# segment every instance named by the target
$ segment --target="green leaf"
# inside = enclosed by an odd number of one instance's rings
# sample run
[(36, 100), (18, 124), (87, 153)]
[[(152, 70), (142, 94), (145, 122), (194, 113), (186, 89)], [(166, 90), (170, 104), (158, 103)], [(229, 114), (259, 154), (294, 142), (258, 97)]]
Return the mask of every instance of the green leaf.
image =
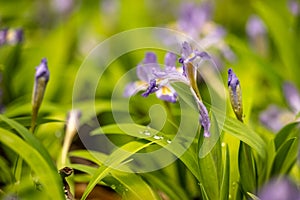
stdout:
[[(92, 134), (114, 134), (129, 135), (147, 140), (163, 147), (181, 160), (196, 178), (200, 181), (199, 171), (197, 167), (197, 153), (191, 148), (186, 148), (184, 145), (184, 138), (182, 138), (182, 146), (180, 143), (181, 138), (177, 138), (179, 142), (176, 143), (172, 141), (172, 144), (176, 145), (168, 145), (172, 136), (174, 135), (164, 133), (155, 129), (146, 126), (134, 124), (113, 124), (111, 125), (104, 126), (93, 131)], [(163, 141), (162, 139), (158, 140), (153, 137), (155, 135), (159, 135), (164, 137)]]
[(39, 152), (47, 162), (49, 167), (50, 167), (54, 170), (56, 170), (56, 168), (52, 159), (48, 152), (45, 148), (33, 134), (23, 126), (15, 121), (4, 116), (5, 115), (0, 115), (0, 120), (1, 120), (6, 123), (12, 128), (16, 130), (24, 139), (24, 140)]
[(105, 165), (100, 166), (92, 177), (84, 193), (81, 198), (82, 200), (86, 199), (88, 195), (99, 181), (103, 179), (112, 169), (116, 169), (123, 165), (121, 164), (132, 155), (137, 152), (147, 147), (152, 144), (154, 143), (152, 142), (147, 142), (147, 143), (140, 141), (132, 141), (122, 146), (122, 148), (119, 148), (112, 152), (108, 157), (104, 164)]
[(221, 184), (220, 199), (224, 200), (228, 200), (229, 198), (230, 181), (229, 176), (230, 178), (230, 158), (229, 149), (227, 144), (222, 145), (223, 158), (223, 162), (222, 179)]
[[(218, 121), (218, 124), (219, 128), (228, 133), (232, 135), (250, 146), (257, 152), (262, 159), (266, 159), (266, 144), (260, 135), (259, 135), (245, 124), (234, 118), (230, 117), (226, 117), (224, 121)], [(216, 115), (225, 115), (215, 108), (211, 108), (215, 114)], [(216, 117), (217, 120), (222, 119), (221, 117)]]
[(240, 181), (242, 188), (245, 193), (250, 192), (256, 192), (257, 185), (257, 181), (256, 166), (253, 154), (252, 155), (251, 149), (248, 145), (242, 142), (240, 142), (239, 153), (239, 160), (238, 158), (240, 177)]
[(255, 9), (262, 18), (267, 26), (268, 26), (268, 30), (274, 41), (276, 47), (279, 52), (279, 55), (283, 62), (286, 71), (285, 73), (290, 75), (295, 81), (299, 81), (297, 74), (299, 74), (299, 67), (295, 67), (299, 65), (298, 58), (299, 52), (296, 45), (298, 44), (297, 39), (298, 35), (297, 34), (290, 25), (291, 20), (291, 16), (287, 9), (282, 9), (286, 7), (286, 1), (278, 1), (270, 3), (263, 1), (256, 1), (253, 5)]
[(210, 200), (204, 188), (202, 183), (200, 183), (200, 188), (202, 196), (203, 199), (206, 200)]
[(0, 128), (0, 141), (14, 151), (21, 157), (23, 158), (36, 174), (40, 179), (40, 181), (45, 189), (45, 195), (52, 199), (64, 199), (64, 194), (62, 188), (61, 180), (57, 170), (55, 170), (50, 164), (50, 167), (48, 163), (39, 152), (39, 151), (31, 146), (14, 134), (4, 129)]
[(148, 182), (155, 188), (159, 190), (164, 192), (170, 199), (175, 200), (188, 200), (190, 199), (186, 193), (180, 185), (177, 185), (175, 181), (172, 180), (163, 174), (158, 172), (152, 172), (150, 173), (144, 174), (141, 176), (145, 177)]
[(284, 143), (289, 139), (295, 137), (299, 137), (299, 122), (293, 122), (295, 123), (291, 123), (283, 127), (276, 135), (274, 139), (275, 146), (276, 150), (278, 150), (280, 146)]
[(280, 147), (276, 153), (273, 163), (271, 172), (271, 176), (273, 176), (279, 174), (284, 174), (288, 172), (293, 164), (295, 163), (298, 151), (298, 139), (296, 138), (292, 138), (287, 141)]
[[(219, 131), (217, 123), (215, 118), (213, 114), (212, 116), (211, 121), (211, 126), (210, 130), (211, 132), (211, 137), (207, 138), (204, 138), (200, 137), (199, 140), (199, 157), (198, 162), (201, 180), (202, 185), (205, 192), (209, 199), (220, 199), (220, 189), (222, 178), (222, 152), (219, 134), (220, 134)], [(207, 152), (205, 157), (201, 157), (201, 150), (206, 144), (207, 146), (206, 141), (212, 140), (217, 140), (213, 142), (214, 146), (208, 153)], [(213, 145), (208, 142), (208, 146), (209, 146)], [(201, 142), (203, 139), (203, 143)]]
[(218, 168), (222, 166), (216, 166), (216, 159), (220, 158), (216, 158), (214, 152), (212, 152), (216, 149), (213, 149), (206, 157), (199, 159), (199, 168), (202, 186), (206, 194), (209, 198), (210, 199), (219, 199), (220, 197), (220, 185), (218, 177), (220, 172)]
[[(122, 195), (124, 199), (128, 198), (129, 199), (147, 199), (151, 200), (153, 199), (157, 199), (156, 195), (146, 182), (138, 175), (134, 174), (134, 172), (125, 173), (125, 172), (120, 171), (112, 169), (110, 169), (110, 175), (116, 180), (113, 182), (103, 181), (109, 185), (116, 185), (123, 184), (121, 185), (125, 188), (121, 191), (116, 191), (121, 195)], [(91, 161), (97, 163), (100, 167), (104, 164), (100, 161), (108, 158), (108, 156), (107, 155), (97, 152), (81, 150), (80, 151), (76, 151), (71, 153), (71, 156), (80, 157)], [(72, 167), (79, 170), (91, 174), (89, 175), (93, 175), (97, 172), (96, 168), (92, 169), (89, 167), (82, 166), (80, 165), (72, 164)], [(138, 192), (141, 191), (143, 192)]]
[(247, 195), (253, 200), (260, 200), (260, 198), (253, 194), (249, 192), (247, 192)]

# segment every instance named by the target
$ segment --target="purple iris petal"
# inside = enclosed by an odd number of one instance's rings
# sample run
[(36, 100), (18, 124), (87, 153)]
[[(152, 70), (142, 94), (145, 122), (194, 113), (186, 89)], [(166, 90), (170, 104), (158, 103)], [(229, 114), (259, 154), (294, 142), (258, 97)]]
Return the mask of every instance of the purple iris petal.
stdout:
[(157, 83), (156, 85), (156, 81), (157, 80), (153, 79), (151, 80), (150, 81), (149, 86), (146, 91), (142, 94), (142, 96), (146, 97), (150, 95), (150, 94), (155, 92), (159, 90)]
[(196, 50), (195, 51), (195, 55), (198, 56), (203, 59), (207, 60), (211, 59), (211, 57), (208, 53), (204, 51), (200, 52)]
[(176, 64), (177, 58), (176, 54), (169, 52), (165, 55), (165, 62), (164, 60), (165, 66), (166, 71), (176, 70)]
[(44, 78), (46, 82), (48, 82), (50, 73), (49, 72), (47, 65), (47, 59), (45, 58), (44, 57), (41, 61), (40, 65), (37, 67), (36, 68), (35, 78), (37, 82), (39, 80), (37, 79)]
[(158, 98), (163, 100), (166, 101), (173, 103), (174, 103), (178, 100), (177, 99), (178, 96), (174, 88), (168, 84), (169, 85), (163, 86), (156, 92), (156, 94)]
[(287, 102), (294, 113), (296, 113), (296, 114), (300, 112), (300, 95), (298, 91), (295, 86), (291, 83), (286, 82), (283, 86), (283, 90), (285, 97), (287, 101)]
[(144, 64), (153, 63), (157, 63), (157, 58), (155, 53), (151, 52), (147, 52), (145, 56), (145, 58), (143, 62)]
[(140, 80), (148, 82), (149, 80), (150, 82), (151, 77), (150, 79), (151, 73), (151, 69), (150, 71), (148, 67), (141, 64), (140, 63), (137, 67), (136, 71), (137, 75), (137, 76)]
[(129, 97), (139, 92), (140, 91), (146, 90), (148, 86), (148, 83), (144, 81), (134, 81), (136, 82), (132, 82), (126, 85), (124, 92), (124, 94), (122, 94), (126, 97)]
[(139, 79), (145, 81), (150, 82), (150, 80), (154, 78), (153, 76), (153, 72), (161, 70), (157, 62), (157, 58), (155, 54), (156, 53), (151, 52), (147, 52), (144, 59), (142, 63), (137, 66), (137, 75)]
[(183, 42), (182, 47), (182, 57), (184, 60), (188, 58), (193, 52), (191, 45), (187, 42), (185, 42), (187, 41)]
[(194, 95), (197, 102), (200, 116), (200, 122), (204, 130), (204, 137), (210, 137), (210, 127), (211, 125), (209, 115), (207, 109), (203, 103), (198, 99), (199, 98)]

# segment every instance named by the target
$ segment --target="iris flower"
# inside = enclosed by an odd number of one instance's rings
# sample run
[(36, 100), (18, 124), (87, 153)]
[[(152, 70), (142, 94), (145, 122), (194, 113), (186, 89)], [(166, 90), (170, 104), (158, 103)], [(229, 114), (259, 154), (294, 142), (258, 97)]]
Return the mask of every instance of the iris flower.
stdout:
[[(165, 68), (163, 69), (160, 68), (157, 63), (155, 54), (151, 53), (146, 53), (146, 58), (143, 63), (144, 66), (138, 66), (137, 73), (138, 77), (142, 80), (131, 83), (126, 87), (125, 92), (125, 96), (130, 96), (141, 90), (146, 90), (142, 95), (146, 97), (152, 93), (156, 93), (157, 97), (166, 101), (175, 102), (177, 99), (177, 94), (173, 87), (170, 84), (174, 82), (181, 82), (189, 86), (192, 93), (197, 104), (200, 116), (200, 122), (204, 130), (204, 136), (209, 138), (210, 134), (210, 121), (208, 112), (205, 106), (202, 101), (198, 88), (196, 80), (197, 80), (197, 72), (198, 68), (203, 60), (210, 59), (210, 56), (205, 52), (201, 52), (197, 50), (193, 50), (189, 43), (184, 42), (182, 46), (182, 52), (181, 57), (179, 61), (182, 65), (181, 69), (176, 68), (175, 64), (176, 60), (176, 55), (172, 53), (167, 53), (165, 59)], [(149, 66), (145, 64), (149, 64), (149, 59), (151, 62)]]
[[(147, 52), (145, 58), (142, 63), (137, 66), (136, 72), (139, 79), (138, 81), (132, 82), (127, 85), (125, 89), (124, 96), (127, 97), (131, 96), (141, 91), (146, 91), (141, 96), (147, 97), (151, 93), (155, 92), (157, 97), (162, 100), (174, 103), (177, 101), (177, 94), (174, 88), (169, 84), (161, 84), (162, 80), (154, 75), (163, 71), (159, 66), (156, 55), (152, 52)], [(176, 55), (172, 53), (167, 53), (165, 59), (165, 70), (167, 71), (171, 70), (175, 68), (176, 59)]]

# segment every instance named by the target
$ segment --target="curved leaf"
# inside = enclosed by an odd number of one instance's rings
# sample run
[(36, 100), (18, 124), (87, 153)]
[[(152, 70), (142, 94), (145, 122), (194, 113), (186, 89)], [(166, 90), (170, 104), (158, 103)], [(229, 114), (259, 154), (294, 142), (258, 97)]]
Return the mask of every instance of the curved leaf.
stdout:
[[(238, 120), (234, 118), (230, 117), (226, 117), (224, 122), (222, 121), (218, 121), (219, 128), (232, 135), (250, 146), (257, 152), (262, 159), (266, 159), (266, 144), (259, 134), (258, 134), (246, 125)], [(215, 108), (212, 108), (216, 116), (217, 115), (223, 115), (222, 113)], [(216, 117), (217, 120), (223, 118), (219, 117)]]
[(40, 181), (45, 189), (45, 195), (52, 199), (64, 199), (63, 187), (57, 170), (54, 170), (53, 167), (49, 166), (48, 163), (36, 149), (31, 146), (14, 134), (4, 129), (0, 128), (0, 141), (18, 154), (19, 156), (23, 158), (36, 174), (40, 179)]
[[(92, 134), (129, 134), (133, 136), (147, 140), (163, 147), (181, 160), (196, 178), (200, 181), (200, 178), (197, 161), (197, 152), (192, 149), (194, 148), (188, 148), (183, 145), (179, 144), (173, 145), (168, 145), (172, 136), (146, 126), (134, 124), (111, 124), (113, 125), (108, 125), (100, 128), (93, 131)], [(158, 140), (150, 136), (154, 136), (157, 135), (165, 136), (163, 140)], [(184, 143), (184, 140), (181, 142)]]
[(93, 175), (84, 193), (81, 198), (82, 200), (86, 199), (88, 195), (99, 181), (105, 177), (106, 175), (112, 171), (112, 169), (116, 169), (121, 166), (122, 166), (122, 163), (132, 155), (137, 152), (147, 147), (152, 144), (154, 143), (152, 142), (147, 142), (147, 143), (139, 141), (132, 141), (122, 146), (122, 148), (119, 148), (114, 151), (109, 155), (104, 164), (104, 165), (100, 166)]
[(291, 123), (283, 127), (276, 135), (274, 139), (274, 142), (276, 150), (278, 150), (281, 145), (289, 139), (293, 137), (299, 137), (300, 128), (299, 127), (300, 122), (293, 122), (295, 123)]
[(47, 162), (49, 167), (50, 167), (54, 170), (56, 170), (56, 168), (52, 159), (48, 152), (45, 148), (33, 134), (23, 126), (15, 121), (4, 116), (5, 115), (0, 115), (0, 120), (1, 120), (6, 123), (12, 128), (16, 130), (21, 136), (24, 140), (39, 152)]
[(292, 138), (284, 143), (278, 150), (275, 156), (272, 167), (271, 174), (272, 175), (283, 174), (288, 172), (296, 160), (297, 155), (298, 151), (298, 139), (296, 138)]

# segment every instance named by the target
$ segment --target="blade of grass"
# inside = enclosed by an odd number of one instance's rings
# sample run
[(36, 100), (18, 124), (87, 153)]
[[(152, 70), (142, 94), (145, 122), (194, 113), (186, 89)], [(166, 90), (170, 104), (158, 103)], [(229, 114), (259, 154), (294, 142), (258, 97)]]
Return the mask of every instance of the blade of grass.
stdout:
[(60, 178), (57, 171), (52, 168), (54, 167), (49, 166), (48, 163), (38, 151), (13, 133), (1, 128), (0, 129), (0, 141), (18, 154), (21, 158), (25, 160), (26, 162), (32, 169), (40, 179), (40, 181), (45, 189), (45, 195), (54, 199), (64, 199), (64, 195)]

